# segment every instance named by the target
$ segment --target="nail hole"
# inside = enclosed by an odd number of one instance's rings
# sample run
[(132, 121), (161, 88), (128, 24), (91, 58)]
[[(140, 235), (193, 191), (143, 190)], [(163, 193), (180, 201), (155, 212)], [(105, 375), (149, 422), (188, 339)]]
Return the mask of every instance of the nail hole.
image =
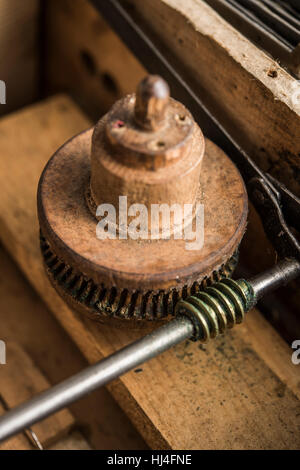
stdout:
[(186, 118), (186, 116), (184, 115), (177, 114), (176, 117), (177, 120), (181, 122), (185, 122)]
[(273, 78), (277, 78), (278, 74), (279, 73), (275, 70), (270, 69), (267, 74), (269, 77)]
[(101, 74), (101, 79), (102, 83), (106, 89), (110, 92), (114, 94), (117, 94), (118, 92), (118, 86), (115, 80), (110, 74), (105, 72), (106, 73)]
[(97, 69), (96, 64), (92, 55), (87, 51), (86, 50), (82, 50), (80, 53), (81, 60), (83, 64), (86, 69), (91, 75), (95, 75), (97, 71)]
[(157, 147), (161, 147), (159, 148), (165, 147), (165, 142), (161, 141), (157, 142)]

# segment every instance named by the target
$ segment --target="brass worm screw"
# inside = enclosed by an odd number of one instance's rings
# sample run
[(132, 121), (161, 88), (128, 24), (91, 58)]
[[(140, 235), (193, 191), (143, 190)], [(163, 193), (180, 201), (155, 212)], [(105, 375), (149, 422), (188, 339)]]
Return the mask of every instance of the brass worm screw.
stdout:
[(187, 316), (191, 319), (194, 325), (194, 334), (191, 339), (195, 341), (198, 340), (204, 343), (224, 332), (228, 328), (232, 328), (237, 324), (242, 323), (246, 312), (250, 310), (256, 302), (255, 294), (253, 288), (247, 281), (243, 279), (236, 281), (226, 278), (201, 291), (196, 294), (178, 302), (175, 308), (175, 315)]

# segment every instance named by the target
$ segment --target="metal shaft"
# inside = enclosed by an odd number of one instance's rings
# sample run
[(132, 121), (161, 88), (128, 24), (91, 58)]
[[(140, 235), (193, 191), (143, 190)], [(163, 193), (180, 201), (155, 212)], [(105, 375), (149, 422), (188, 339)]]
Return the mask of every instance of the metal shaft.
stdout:
[(268, 270), (252, 278), (249, 282), (253, 288), (256, 300), (258, 300), (263, 296), (281, 286), (285, 285), (289, 282), (297, 278), (300, 274), (300, 262), (294, 259), (284, 259), (274, 266)]
[(151, 333), (118, 351), (117, 352), (53, 387), (8, 412), (0, 418), (0, 442), (67, 406), (85, 395), (115, 379), (139, 365), (147, 361), (165, 351), (180, 342), (191, 337), (193, 333), (193, 323), (187, 317), (180, 317), (175, 319)]

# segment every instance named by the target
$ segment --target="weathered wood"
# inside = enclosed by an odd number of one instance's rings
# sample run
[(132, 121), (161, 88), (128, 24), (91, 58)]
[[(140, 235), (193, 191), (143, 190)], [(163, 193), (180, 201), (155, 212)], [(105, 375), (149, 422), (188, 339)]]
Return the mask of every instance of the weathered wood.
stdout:
[(143, 68), (114, 32), (107, 25), (88, 0), (47, 0), (46, 5), (46, 27), (47, 53), (45, 65), (46, 87), (50, 92), (67, 91), (72, 94), (84, 109), (97, 119), (112, 106), (115, 100), (135, 91), (137, 85), (146, 73)]
[[(15, 343), (6, 343), (7, 347), (7, 365), (0, 367), (0, 378), (1, 382), (0, 397), (0, 415), (5, 413), (5, 411), (32, 397), (46, 388), (50, 387), (49, 383), (22, 347)], [(25, 430), (7, 441), (0, 443), (0, 450), (36, 450), (42, 448), (59, 449), (63, 450), (70, 449), (90, 449), (90, 446), (80, 432), (76, 431), (70, 432), (75, 423), (74, 419), (69, 411), (65, 409), (34, 425), (29, 429)]]
[[(204, 347), (195, 343), (186, 342), (167, 352), (110, 384), (109, 389), (137, 427), (151, 447), (158, 448), (190, 449), (197, 448), (238, 448), (242, 449), (259, 448), (276, 448), (291, 449), (300, 447), (300, 437), (298, 431), (300, 389), (297, 381), (298, 369), (291, 362), (291, 351), (258, 313), (250, 314), (244, 325)], [(93, 362), (111, 353), (140, 336), (140, 332), (123, 330), (94, 323), (71, 311), (56, 294), (50, 286), (44, 273), (39, 252), (38, 231), (36, 212), (36, 187), (41, 170), (51, 154), (65, 139), (88, 124), (86, 120), (67, 98), (57, 97), (0, 121), (0, 140), (3, 158), (0, 165), (0, 185), (3, 193), (0, 202), (0, 235), (7, 248), (20, 265), (23, 271), (58, 319), (78, 345), (89, 362)], [(256, 340), (256, 328), (264, 339), (264, 345)], [(12, 138), (18, 128), (18, 140)]]
[(300, 103), (294, 90), (300, 90), (299, 82), (288, 73), (274, 60), (239, 33), (202, 0), (146, 0), (142, 2), (138, 0), (127, 0), (123, 2), (131, 7), (130, 11), (135, 13), (140, 26), (146, 26), (156, 43), (162, 44), (170, 53), (170, 60), (174, 57), (183, 75), (194, 84), (198, 94), (236, 140), (260, 165), (262, 169), (267, 170), (284, 183), (293, 191), (300, 196), (300, 179), (299, 175), (300, 161)]
[[(50, 387), (49, 383), (22, 348), (15, 343), (7, 343), (7, 364), (0, 369), (0, 395), (6, 406), (10, 409), (33, 397), (35, 395)], [(43, 447), (47, 447), (56, 442), (61, 438), (66, 436), (75, 423), (74, 418), (67, 409), (65, 409), (34, 425), (30, 428), (35, 433)]]

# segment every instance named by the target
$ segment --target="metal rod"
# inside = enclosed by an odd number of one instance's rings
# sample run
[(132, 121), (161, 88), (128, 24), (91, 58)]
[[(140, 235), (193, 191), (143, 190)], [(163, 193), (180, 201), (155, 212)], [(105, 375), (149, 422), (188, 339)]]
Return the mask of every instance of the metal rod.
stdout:
[(186, 317), (178, 317), (170, 322), (131, 344), (123, 348), (110, 356), (91, 366), (31, 399), (8, 412), (0, 418), (0, 442), (29, 427), (35, 423), (58, 411), (87, 394), (115, 379), (141, 364), (158, 355), (184, 340), (192, 336), (194, 328), (192, 322)]
[(289, 282), (297, 278), (300, 274), (300, 262), (294, 259), (284, 259), (274, 266), (268, 270), (256, 276), (249, 280), (249, 282), (253, 289), (257, 301), (263, 296), (281, 286), (285, 285)]

